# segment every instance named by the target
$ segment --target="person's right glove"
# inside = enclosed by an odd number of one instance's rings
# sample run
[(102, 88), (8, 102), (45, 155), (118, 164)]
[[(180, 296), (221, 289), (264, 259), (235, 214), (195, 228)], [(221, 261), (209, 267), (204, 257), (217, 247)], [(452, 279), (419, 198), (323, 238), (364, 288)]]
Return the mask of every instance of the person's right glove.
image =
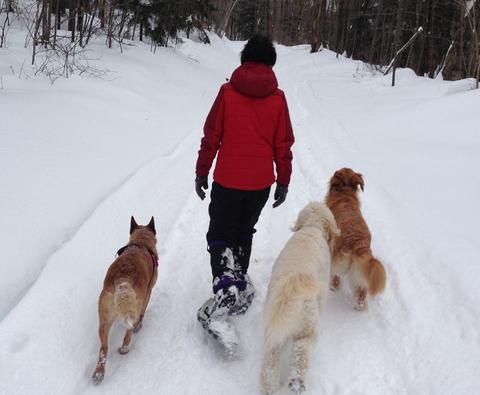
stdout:
[(199, 196), (201, 200), (205, 200), (204, 199), (206, 195), (203, 189), (208, 189), (208, 177), (206, 176), (196, 176), (195, 181), (195, 187), (197, 195)]
[(286, 196), (288, 192), (288, 186), (287, 186), (277, 183), (274, 195), (274, 199), (273, 208), (275, 208), (282, 204), (286, 199)]

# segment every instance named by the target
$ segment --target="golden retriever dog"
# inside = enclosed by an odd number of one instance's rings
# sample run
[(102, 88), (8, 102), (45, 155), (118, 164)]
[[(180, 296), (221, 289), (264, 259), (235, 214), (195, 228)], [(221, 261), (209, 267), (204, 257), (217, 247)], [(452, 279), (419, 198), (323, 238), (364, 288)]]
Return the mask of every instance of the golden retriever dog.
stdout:
[(94, 383), (99, 384), (104, 378), (108, 346), (108, 339), (110, 328), (114, 322), (119, 322), (127, 328), (122, 345), (119, 349), (120, 354), (126, 354), (129, 350), (129, 346), (133, 333), (138, 331), (141, 327), (143, 318), (151, 295), (152, 289), (157, 280), (158, 254), (156, 248), (156, 232), (153, 216), (147, 226), (138, 225), (132, 215), (130, 229), (130, 238), (128, 244), (119, 250), (117, 258), (108, 269), (104, 282), (103, 289), (100, 295), (98, 308), (99, 314), (99, 335), (101, 344), (98, 363), (92, 377)]
[(344, 168), (335, 172), (330, 181), (329, 189), (325, 202), (332, 212), (341, 231), (340, 235), (335, 237), (333, 241), (331, 290), (339, 290), (341, 276), (348, 275), (351, 287), (356, 299), (356, 309), (361, 311), (367, 309), (367, 296), (379, 294), (385, 289), (386, 275), (384, 267), (381, 262), (374, 257), (371, 250), (371, 233), (361, 213), (359, 199), (357, 195), (358, 189), (364, 190), (364, 181), (362, 175), (348, 168)]
[(287, 243), (275, 262), (273, 269), (264, 310), (265, 328), (265, 346), (261, 380), (263, 391), (267, 394), (271, 394), (280, 388), (279, 370), (280, 354), (289, 341), (293, 341), (293, 349), (291, 357), (291, 373), (288, 386), (295, 394), (305, 391), (305, 374), (308, 367), (309, 353), (316, 339), (317, 324), (329, 287), (331, 259), (329, 241), (340, 232), (330, 211), (323, 203), (312, 202), (302, 209), (293, 228), (294, 234)]

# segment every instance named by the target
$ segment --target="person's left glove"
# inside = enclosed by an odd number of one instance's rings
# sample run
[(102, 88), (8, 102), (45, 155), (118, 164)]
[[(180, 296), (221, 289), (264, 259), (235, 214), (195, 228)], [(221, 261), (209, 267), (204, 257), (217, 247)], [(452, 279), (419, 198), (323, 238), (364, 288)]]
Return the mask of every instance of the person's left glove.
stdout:
[(195, 187), (197, 195), (199, 196), (202, 201), (206, 196), (204, 190), (208, 189), (208, 177), (206, 176), (196, 176), (195, 181)]
[(288, 191), (288, 186), (287, 186), (277, 183), (276, 188), (274, 195), (274, 199), (273, 208), (275, 208), (282, 204), (286, 199), (286, 198)]

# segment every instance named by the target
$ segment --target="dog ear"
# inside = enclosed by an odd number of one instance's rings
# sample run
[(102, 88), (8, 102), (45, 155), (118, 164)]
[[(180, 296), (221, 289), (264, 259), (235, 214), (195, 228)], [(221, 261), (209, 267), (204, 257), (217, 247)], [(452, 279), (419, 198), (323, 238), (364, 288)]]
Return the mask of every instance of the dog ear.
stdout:
[(138, 225), (135, 220), (133, 216), (131, 216), (130, 233), (131, 235), (138, 227)]
[(330, 209), (326, 208), (323, 219), (323, 224), (326, 231), (328, 235), (328, 239), (329, 243), (334, 237), (336, 237), (340, 236), (341, 232), (336, 223), (336, 221)]
[(337, 170), (334, 174), (330, 180), (330, 190), (338, 188), (341, 188), (345, 183), (342, 177), (342, 174), (340, 170)]
[(364, 182), (362, 174), (357, 173), (355, 174), (356, 190), (359, 186), (363, 193), (364, 189)]
[(155, 235), (156, 233), (155, 225), (154, 221), (154, 217), (152, 216), (150, 221), (147, 226), (147, 228), (149, 228)]
[(297, 219), (295, 223), (291, 228), (291, 232), (295, 232), (299, 230), (304, 226), (308, 219), (307, 207), (303, 208), (299, 213)]

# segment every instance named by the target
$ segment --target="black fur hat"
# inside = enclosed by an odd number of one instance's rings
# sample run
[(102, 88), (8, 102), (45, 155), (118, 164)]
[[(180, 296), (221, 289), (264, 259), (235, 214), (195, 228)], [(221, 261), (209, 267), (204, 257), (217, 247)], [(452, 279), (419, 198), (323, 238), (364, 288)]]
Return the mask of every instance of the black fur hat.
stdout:
[(276, 52), (272, 40), (268, 37), (260, 34), (256, 34), (249, 39), (241, 53), (241, 63), (249, 62), (253, 62), (262, 63), (269, 66), (274, 66), (276, 62)]

